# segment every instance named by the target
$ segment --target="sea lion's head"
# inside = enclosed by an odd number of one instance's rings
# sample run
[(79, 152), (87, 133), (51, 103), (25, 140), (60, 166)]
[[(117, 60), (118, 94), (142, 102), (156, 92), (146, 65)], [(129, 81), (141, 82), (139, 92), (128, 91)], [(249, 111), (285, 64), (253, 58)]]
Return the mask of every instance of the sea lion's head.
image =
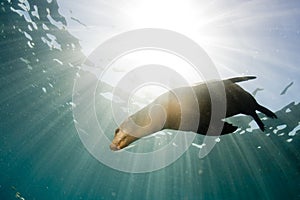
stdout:
[(126, 133), (119, 128), (118, 127), (115, 131), (114, 139), (113, 140), (110, 146), (110, 149), (114, 151), (116, 151), (122, 149), (126, 147), (133, 142), (139, 138), (133, 136), (127, 133)]

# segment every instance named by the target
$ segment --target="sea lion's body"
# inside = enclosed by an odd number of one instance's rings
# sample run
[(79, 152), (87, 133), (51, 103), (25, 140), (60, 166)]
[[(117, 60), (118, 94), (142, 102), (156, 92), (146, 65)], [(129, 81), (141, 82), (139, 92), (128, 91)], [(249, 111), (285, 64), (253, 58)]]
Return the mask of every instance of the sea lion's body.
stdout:
[[(219, 120), (239, 114), (243, 114), (252, 116), (263, 132), (264, 130), (264, 125), (256, 113), (256, 110), (263, 113), (269, 117), (276, 118), (276, 115), (271, 111), (257, 103), (253, 96), (236, 84), (236, 82), (245, 81), (256, 77), (249, 76), (247, 77), (240, 77), (218, 81), (212, 81), (205, 83), (198, 84), (192, 87), (185, 87), (177, 88), (161, 95), (151, 103), (131, 116), (120, 125), (116, 132), (114, 140), (111, 146), (112, 150), (117, 150), (126, 146), (137, 139), (164, 129), (170, 129), (196, 132), (200, 134), (206, 135), (211, 122), (212, 108), (211, 96), (212, 92), (219, 91), (220, 83), (225, 90), (225, 94), (218, 99), (218, 94), (213, 94), (214, 98), (214, 104), (223, 104), (226, 106), (226, 110)], [(209, 135), (222, 135), (234, 132), (238, 128), (224, 121), (223, 129), (216, 128), (219, 132), (210, 132)], [(198, 127), (186, 126), (182, 126), (182, 114), (181, 112), (183, 107), (190, 115), (185, 116), (189, 119), (184, 120), (193, 124), (193, 120), (198, 120), (197, 123)], [(125, 145), (118, 145), (125, 134), (127, 141), (123, 142)], [(158, 105), (160, 106), (166, 111), (163, 112), (159, 109), (153, 109), (153, 107)], [(192, 99), (196, 99), (197, 105), (191, 103)], [(193, 117), (196, 113), (200, 117)], [(139, 126), (133, 126), (133, 123), (137, 124)], [(211, 127), (215, 126), (213, 123)]]

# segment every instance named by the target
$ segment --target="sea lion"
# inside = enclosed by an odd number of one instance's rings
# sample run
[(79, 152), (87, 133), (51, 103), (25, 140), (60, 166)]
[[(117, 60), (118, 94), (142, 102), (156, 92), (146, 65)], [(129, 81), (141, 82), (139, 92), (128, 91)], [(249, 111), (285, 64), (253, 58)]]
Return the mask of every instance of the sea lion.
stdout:
[[(211, 108), (210, 88), (213, 88), (222, 81), (224, 86), (226, 97), (226, 114), (222, 119), (239, 114), (251, 115), (263, 132), (265, 130), (263, 122), (262, 122), (255, 111), (259, 111), (267, 116), (271, 118), (278, 118), (273, 112), (257, 103), (254, 97), (235, 83), (257, 78), (254, 76), (247, 76), (243, 77), (237, 77), (224, 80), (211, 81), (197, 84), (191, 87), (181, 87), (167, 92), (158, 97), (154, 101), (125, 120), (115, 131), (114, 138), (110, 146), (111, 150), (119, 150), (127, 146), (140, 138), (164, 129), (168, 129), (189, 131), (193, 131), (203, 135), (207, 135), (208, 128), (210, 124), (212, 111)], [(187, 127), (184, 128), (180, 127), (181, 117), (181, 106), (182, 104), (188, 107), (188, 111), (192, 113), (196, 111), (200, 113), (200, 120), (197, 121), (198, 128), (191, 130)], [(233, 132), (239, 128), (224, 121), (223, 129), (221, 129), (221, 133), (214, 133), (209, 135), (225, 135)], [(185, 92), (192, 89), (193, 90), (197, 100), (198, 107), (189, 106), (188, 100), (192, 98), (191, 93)], [(164, 113), (161, 108), (156, 109), (155, 105), (158, 105), (165, 109)], [(216, 101), (224, 101), (224, 99), (219, 99)], [(193, 117), (187, 120), (193, 121)]]

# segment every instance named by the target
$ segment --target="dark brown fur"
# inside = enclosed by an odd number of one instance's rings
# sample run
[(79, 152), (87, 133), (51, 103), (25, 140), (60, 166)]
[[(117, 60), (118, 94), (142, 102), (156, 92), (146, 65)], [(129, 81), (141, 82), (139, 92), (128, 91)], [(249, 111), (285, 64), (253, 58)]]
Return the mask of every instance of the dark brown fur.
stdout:
[[(192, 87), (185, 87), (177, 88), (160, 96), (153, 102), (130, 117), (131, 120), (142, 128), (133, 127), (127, 118), (116, 131), (114, 139), (111, 146), (112, 151), (124, 148), (137, 139), (164, 129), (169, 129), (189, 131), (193, 131), (201, 134), (206, 135), (210, 124), (212, 111), (211, 108), (211, 92), (217, 92), (221, 82), (219, 81), (210, 81), (210, 82), (198, 84)], [(219, 120), (239, 114), (251, 115), (263, 132), (265, 130), (263, 122), (259, 118), (256, 111), (259, 111), (272, 118), (277, 118), (273, 112), (258, 104), (252, 95), (240, 87), (236, 82), (244, 81), (256, 78), (252, 76), (248, 76), (244, 77), (238, 77), (221, 81), (224, 85), (226, 97), (226, 114), (221, 118)], [(200, 114), (200, 121), (197, 121), (199, 124), (197, 129), (181, 128), (181, 105), (185, 105), (190, 113), (198, 111)], [(213, 132), (209, 135), (222, 135), (232, 133), (238, 128), (224, 121), (224, 125), (221, 133)], [(190, 100), (195, 97), (189, 92), (193, 90), (198, 102), (198, 108), (189, 107)], [(153, 109), (153, 105), (160, 105), (167, 111), (164, 113), (159, 109)], [(224, 102), (225, 100), (220, 97), (216, 102)], [(193, 121), (194, 117), (190, 117), (187, 121)], [(214, 94), (215, 98), (219, 94)]]

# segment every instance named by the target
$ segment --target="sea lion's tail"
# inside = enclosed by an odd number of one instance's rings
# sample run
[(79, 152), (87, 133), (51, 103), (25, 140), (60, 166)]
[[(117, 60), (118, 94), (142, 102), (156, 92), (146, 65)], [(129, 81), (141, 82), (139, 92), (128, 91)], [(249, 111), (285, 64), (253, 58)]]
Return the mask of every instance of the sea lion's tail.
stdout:
[(229, 81), (234, 83), (239, 82), (245, 81), (257, 78), (254, 76), (244, 76), (242, 77), (237, 77), (228, 79), (225, 81)]

